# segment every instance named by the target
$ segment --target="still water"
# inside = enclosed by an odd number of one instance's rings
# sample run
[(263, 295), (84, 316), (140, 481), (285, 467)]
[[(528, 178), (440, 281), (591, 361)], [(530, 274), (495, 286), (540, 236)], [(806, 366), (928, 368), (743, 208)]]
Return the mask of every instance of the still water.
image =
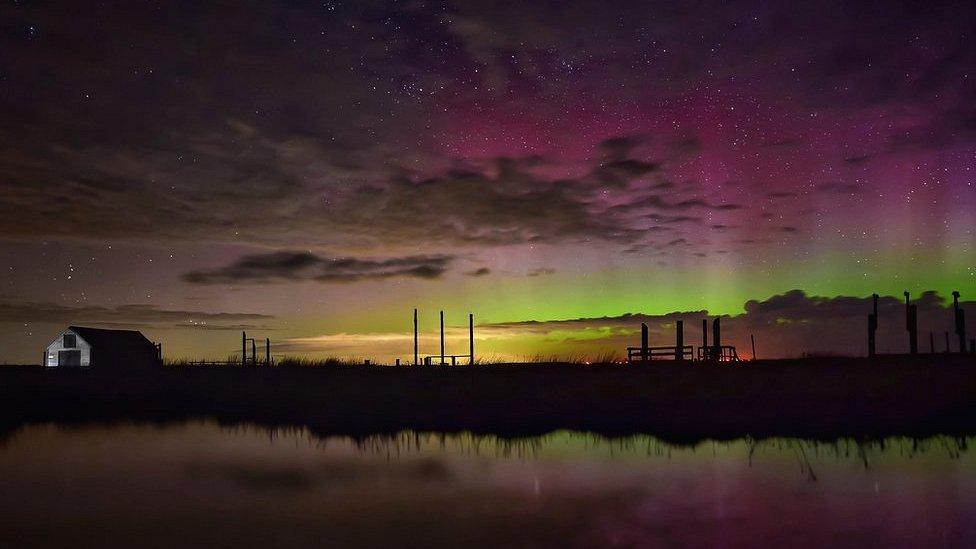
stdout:
[(968, 448), (972, 438), (891, 439), (878, 443), (822, 443), (791, 439), (699, 443), (694, 446), (674, 446), (647, 436), (608, 440), (586, 434), (563, 432), (517, 441), (486, 437), (405, 433), (391, 437), (322, 439), (302, 430), (271, 431), (251, 426), (229, 428), (206, 422), (162, 426), (134, 425), (75, 427), (29, 426), (0, 442), (0, 547), (177, 547), (181, 546), (240, 547), (316, 546), (321, 547), (519, 547), (794, 546), (972, 546), (976, 539), (976, 462)]

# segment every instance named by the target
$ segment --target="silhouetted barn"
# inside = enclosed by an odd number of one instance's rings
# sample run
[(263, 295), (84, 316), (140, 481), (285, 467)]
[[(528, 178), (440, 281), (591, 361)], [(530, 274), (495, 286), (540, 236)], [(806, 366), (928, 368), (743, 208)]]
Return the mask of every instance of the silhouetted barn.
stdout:
[(138, 331), (122, 330), (110, 330), (84, 327), (70, 326), (48, 345), (45, 351), (44, 363), (45, 367), (90, 367), (100, 370), (120, 370), (129, 371), (156, 367), (161, 364), (160, 348)]

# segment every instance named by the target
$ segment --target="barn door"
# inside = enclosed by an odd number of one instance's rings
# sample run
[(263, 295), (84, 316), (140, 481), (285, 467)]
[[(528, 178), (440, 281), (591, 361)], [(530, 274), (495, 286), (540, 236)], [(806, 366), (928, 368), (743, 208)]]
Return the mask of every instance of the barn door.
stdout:
[(81, 350), (62, 350), (58, 352), (58, 366), (81, 366)]

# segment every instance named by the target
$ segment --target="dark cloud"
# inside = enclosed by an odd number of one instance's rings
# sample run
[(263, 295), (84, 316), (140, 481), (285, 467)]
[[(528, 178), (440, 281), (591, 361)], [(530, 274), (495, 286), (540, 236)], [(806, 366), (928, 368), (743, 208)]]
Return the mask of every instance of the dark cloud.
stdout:
[(667, 145), (667, 147), (671, 154), (680, 156), (697, 154), (702, 151), (703, 147), (702, 143), (698, 137), (689, 137), (687, 138), (670, 141)]
[(342, 283), (403, 277), (430, 279), (439, 278), (444, 274), (455, 257), (447, 255), (422, 255), (377, 259), (364, 259), (349, 257), (326, 258), (307, 252), (282, 251), (270, 253), (248, 255), (227, 266), (211, 270), (194, 271), (183, 274), (183, 281), (195, 284), (244, 283), (262, 283), (309, 280)]
[(868, 161), (872, 158), (872, 155), (859, 155), (855, 156), (847, 157), (843, 160), (848, 164), (853, 165), (859, 165), (864, 163)]
[[(209, 240), (260, 243), (281, 247), (298, 243), (312, 247), (414, 246), (418, 244), (477, 244), (496, 245), (600, 239), (627, 243), (641, 236), (628, 208), (607, 212), (601, 205), (606, 185), (624, 190), (628, 182), (657, 169), (655, 164), (626, 158), (595, 167), (589, 174), (576, 178), (547, 178), (532, 172), (534, 162), (499, 157), (490, 166), (443, 170), (440, 174), (420, 176), (393, 165), (367, 168), (352, 167), (357, 158), (374, 154), (368, 149), (338, 155), (319, 140), (304, 138), (278, 141), (265, 136), (229, 129), (208, 137), (185, 136), (184, 154), (161, 150), (63, 150), (41, 167), (19, 167), (10, 172), (11, 191), (0, 207), (0, 228), (10, 238), (48, 236), (92, 239), (103, 238), (184, 241)], [(62, 171), (88, 172), (95, 179), (126, 182), (82, 192)], [(661, 201), (660, 208), (683, 209), (707, 205), (698, 201), (674, 206)]]
[(643, 138), (639, 136), (629, 135), (609, 138), (604, 140), (599, 143), (599, 147), (610, 161), (622, 160), (630, 157), (633, 150), (644, 142)]
[(824, 183), (816, 185), (816, 191), (824, 193), (849, 194), (854, 194), (859, 193), (861, 189), (859, 185), (851, 183), (837, 182), (832, 182), (828, 183)]
[(662, 245), (661, 247), (667, 247), (686, 246), (690, 244), (686, 239), (682, 238), (677, 238), (679, 239), (674, 239)]
[(683, 200), (673, 205), (675, 209), (701, 208), (719, 211), (725, 211), (743, 209), (742, 205), (730, 203), (712, 203), (700, 198), (695, 198), (695, 199)]
[[(593, 196), (595, 184), (621, 187), (667, 170), (670, 158), (704, 151), (706, 141), (681, 129), (675, 136), (618, 135), (599, 142), (599, 162), (584, 177), (556, 180), (530, 173), (530, 162), (508, 170), (474, 170), (466, 174), (448, 168), (451, 132), (417, 130), (432, 127), (431, 112), (465, 117), (464, 107), (510, 93), (518, 110), (564, 104), (566, 98), (597, 97), (624, 103), (650, 93), (666, 105), (730, 80), (754, 83), (804, 106), (829, 104), (842, 111), (878, 104), (926, 106), (934, 112), (915, 128), (893, 128), (892, 146), (944, 145), (973, 139), (973, 91), (965, 82), (976, 55), (965, 41), (974, 10), (925, 10), (907, 3), (881, 10), (832, 1), (827, 8), (707, 3), (700, 10), (649, 9), (640, 2), (616, 6), (520, 3), (392, 6), (384, 2), (339, 3), (329, 7), (273, 2), (244, 2), (231, 12), (218, 5), (127, 5), (86, 11), (48, 2), (11, 6), (0, 46), (7, 53), (0, 107), (0, 161), (5, 187), (0, 205), (0, 231), (8, 238), (55, 237), (241, 241), (282, 246), (402, 245), (419, 240), (472, 244), (601, 239), (627, 244), (640, 236), (624, 211), (607, 220)], [(670, 196), (644, 198), (648, 208), (732, 210), (742, 206)], [(659, 144), (661, 159), (642, 158), (634, 151)], [(414, 222), (428, 210), (418, 194), (429, 197), (439, 214)], [(930, 36), (924, 55), (905, 36)], [(657, 181), (651, 189), (673, 190), (671, 181)], [(788, 137), (772, 143), (796, 145), (803, 137)], [(850, 33), (847, 21), (863, 21), (858, 33)]]
[[(670, 200), (669, 196), (658, 194), (650, 194), (623, 204), (614, 206), (606, 211), (614, 213), (629, 213), (635, 211), (651, 209), (661, 211), (683, 211), (697, 209), (717, 211), (726, 211), (742, 209), (742, 205), (729, 203), (713, 203), (702, 197), (694, 197), (677, 200)], [(666, 216), (650, 217), (656, 221), (665, 222)], [(691, 221), (691, 217), (679, 217), (683, 221)]]
[(485, 276), (491, 273), (491, 269), (486, 267), (482, 267), (471, 271), (465, 273), (465, 275), (474, 277), (478, 277)]
[(541, 268), (537, 268), (532, 270), (528, 272), (526, 276), (531, 277), (547, 276), (555, 273), (556, 271), (555, 269), (547, 267), (543, 267)]
[(76, 306), (69, 306), (46, 302), (22, 302), (2, 301), (0, 305), (0, 323), (42, 323), (60, 325), (80, 324), (107, 327), (145, 327), (150, 326), (158, 328), (172, 327), (217, 330), (234, 330), (258, 327), (269, 330), (268, 323), (275, 318), (265, 314), (193, 311), (160, 309), (151, 305), (125, 305), (110, 307), (88, 305)]
[(685, 223), (700, 223), (703, 219), (700, 217), (681, 215), (667, 215), (655, 213), (650, 213), (647, 217), (655, 222), (668, 224)]
[(788, 198), (796, 197), (797, 193), (790, 191), (774, 191), (767, 193), (767, 197), (771, 199)]
[(635, 254), (644, 252), (651, 248), (651, 244), (634, 244), (623, 249), (621, 253), (628, 254)]

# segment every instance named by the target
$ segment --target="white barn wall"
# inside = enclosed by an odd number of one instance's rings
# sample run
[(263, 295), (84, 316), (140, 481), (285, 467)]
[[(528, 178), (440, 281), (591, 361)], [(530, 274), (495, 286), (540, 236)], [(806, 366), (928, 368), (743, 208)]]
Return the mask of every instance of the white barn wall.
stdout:
[[(44, 363), (46, 367), (58, 367), (58, 352), (62, 350), (81, 350), (81, 367), (87, 367), (91, 365), (91, 345), (84, 341), (81, 336), (69, 329), (62, 332), (58, 335), (56, 339), (49, 344), (45, 351), (45, 359)], [(76, 337), (77, 346), (72, 348), (65, 348), (63, 345), (63, 336), (66, 334), (74, 334)]]

